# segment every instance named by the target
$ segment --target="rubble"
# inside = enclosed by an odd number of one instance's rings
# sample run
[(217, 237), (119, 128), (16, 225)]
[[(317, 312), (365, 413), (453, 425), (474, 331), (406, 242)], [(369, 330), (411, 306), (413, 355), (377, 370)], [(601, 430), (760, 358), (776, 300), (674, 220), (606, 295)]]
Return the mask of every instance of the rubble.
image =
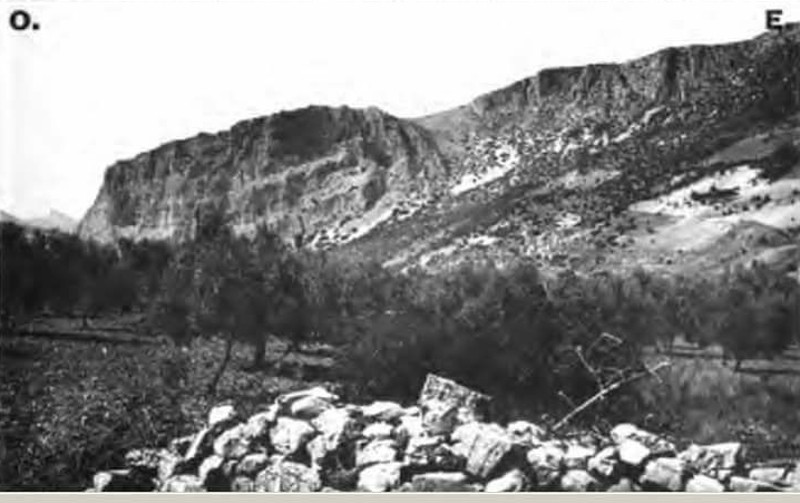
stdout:
[(279, 453), (289, 456), (300, 451), (316, 432), (315, 428), (309, 422), (288, 417), (280, 417), (270, 432), (270, 438), (272, 447)]
[(779, 467), (746, 465), (742, 445), (736, 442), (689, 446), (680, 452), (670, 440), (631, 424), (618, 424), (605, 435), (559, 438), (540, 426), (522, 419), (503, 425), (489, 421), (488, 397), (439, 376), (430, 376), (417, 403), (407, 407), (394, 402), (380, 401), (365, 405), (341, 404), (338, 396), (319, 387), (283, 395), (246, 419), (231, 404), (214, 407), (209, 413), (206, 427), (194, 435), (175, 439), (162, 446), (137, 448), (127, 453), (123, 468), (97, 472), (89, 492), (138, 491), (184, 492), (230, 491), (235, 492), (326, 492), (349, 491), (374, 492), (448, 492), (599, 491), (620, 492), (643, 491), (730, 492), (800, 491), (800, 461)]
[(212, 408), (208, 416), (208, 424), (209, 428), (213, 428), (218, 425), (230, 423), (236, 419), (236, 412), (234, 406), (227, 404), (229, 405), (222, 405)]
[(401, 478), (402, 463), (398, 462), (388, 462), (375, 464), (364, 469), (359, 473), (358, 490), (368, 492), (386, 492), (399, 486)]
[(528, 490), (529, 482), (528, 478), (524, 472), (518, 468), (516, 468), (503, 475), (487, 483), (484, 489), (485, 492), (520, 492)]

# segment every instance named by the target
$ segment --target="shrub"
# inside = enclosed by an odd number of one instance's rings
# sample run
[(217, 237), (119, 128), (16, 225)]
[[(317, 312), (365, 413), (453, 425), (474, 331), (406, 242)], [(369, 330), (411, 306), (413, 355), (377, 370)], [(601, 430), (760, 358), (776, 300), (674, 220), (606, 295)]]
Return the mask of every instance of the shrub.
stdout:
[[(439, 373), (493, 395), (500, 411), (508, 412), (514, 408), (524, 407), (541, 411), (564, 406), (563, 394), (577, 400), (586, 398), (597, 391), (596, 379), (572, 350), (579, 345), (589, 349), (601, 333), (588, 328), (572, 326), (558, 316), (556, 304), (548, 299), (535, 268), (531, 264), (517, 263), (508, 268), (464, 266), (444, 276), (419, 276), (407, 284), (407, 290), (385, 311), (374, 313), (356, 329), (342, 360), (342, 376), (349, 383), (352, 395), (362, 397), (392, 396), (401, 399), (410, 399), (416, 395), (428, 372)], [(609, 354), (619, 358), (614, 363), (618, 370), (634, 366), (638, 360), (636, 350)]]
[(791, 170), (800, 160), (800, 149), (790, 141), (786, 141), (781, 143), (771, 156), (762, 162), (762, 175), (770, 181), (774, 181), (788, 174)]

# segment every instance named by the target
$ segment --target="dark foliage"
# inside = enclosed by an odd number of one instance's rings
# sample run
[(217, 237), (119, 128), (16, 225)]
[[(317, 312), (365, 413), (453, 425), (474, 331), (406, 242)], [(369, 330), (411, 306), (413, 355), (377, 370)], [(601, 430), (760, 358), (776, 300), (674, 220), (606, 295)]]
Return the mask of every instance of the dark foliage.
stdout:
[[(264, 368), (267, 336), (274, 335), (290, 342), (289, 353), (315, 338), (340, 348), (334, 369), (347, 398), (360, 401), (381, 397), (414, 400), (428, 371), (442, 374), (492, 395), (499, 420), (528, 413), (561, 416), (606, 384), (643, 368), (646, 348), (669, 347), (677, 334), (705, 346), (719, 344), (738, 361), (780, 354), (798, 335), (798, 282), (757, 264), (716, 277), (662, 277), (640, 270), (626, 276), (565, 274), (545, 281), (531, 262), (520, 260), (503, 268), (489, 264), (464, 266), (435, 274), (414, 270), (402, 274), (386, 270), (379, 263), (290, 250), (276, 235), (261, 227), (252, 239), (232, 235), (220, 213), (210, 212), (200, 219), (195, 240), (174, 250), (149, 243), (122, 243), (115, 249), (101, 247), (58, 234), (28, 233), (13, 225), (3, 228), (2, 306), (6, 325), (49, 311), (115, 315), (125, 309), (148, 309), (151, 330), (165, 333), (178, 344), (156, 358), (138, 349), (110, 354), (104, 372), (125, 378), (124, 390), (96, 390), (78, 358), (50, 354), (51, 363), (64, 366), (57, 379), (78, 379), (74, 393), (44, 405), (54, 422), (43, 445), (32, 431), (15, 438), (11, 450), (27, 461), (5, 468), (4, 477), (14, 487), (42, 483), (68, 487), (70, 480), (117, 461), (127, 447), (154, 443), (176, 433), (185, 416), (174, 404), (199, 399), (208, 401), (229, 375), (229, 362), (236, 360), (234, 347), (250, 346), (255, 368)], [(658, 415), (665, 428), (678, 419), (681, 407), (693, 406), (676, 386), (673, 394), (649, 395), (629, 385), (575, 419), (590, 425), (650, 415), (654, 402), (671, 412)], [(197, 337), (219, 340), (225, 341), (204, 364), (202, 381), (186, 382), (187, 352)], [(12, 394), (25, 401), (12, 410), (13, 420), (32, 429), (34, 397), (26, 400), (21, 379)], [(108, 403), (108, 396), (120, 396), (119, 402)], [(61, 466), (77, 467), (58, 474)], [(139, 414), (133, 424), (129, 409)]]
[(786, 141), (779, 146), (772, 155), (761, 163), (762, 167), (762, 175), (770, 181), (774, 181), (788, 174), (800, 161), (800, 149), (790, 141)]

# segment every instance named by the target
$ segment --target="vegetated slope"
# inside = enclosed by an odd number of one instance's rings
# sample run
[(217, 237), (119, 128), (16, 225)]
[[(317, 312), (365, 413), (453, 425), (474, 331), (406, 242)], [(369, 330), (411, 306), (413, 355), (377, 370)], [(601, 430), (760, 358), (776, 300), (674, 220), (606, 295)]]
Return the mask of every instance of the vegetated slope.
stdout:
[[(246, 233), (259, 220), (271, 224), (286, 238), (302, 234), (305, 247), (330, 249), (347, 255), (377, 257), (388, 265), (437, 267), (459, 261), (489, 258), (498, 261), (520, 254), (537, 256), (544, 267), (596, 268), (602, 264), (672, 266), (684, 263), (682, 250), (669, 249), (654, 257), (648, 240), (635, 238), (642, 215), (635, 204), (665, 195), (725, 169), (746, 169), (766, 176), (760, 196), (771, 195), (758, 210), (769, 213), (762, 223), (796, 234), (797, 197), (792, 193), (791, 169), (777, 176), (759, 163), (772, 159), (779, 148), (800, 144), (797, 113), (800, 103), (800, 25), (790, 25), (780, 34), (771, 33), (733, 44), (669, 48), (630, 62), (545, 70), (456, 109), (413, 120), (398, 119), (376, 109), (360, 110), (313, 107), (243, 122), (226, 132), (174, 142), (109, 167), (98, 198), (81, 223), (80, 235), (108, 240), (116, 236), (175, 238), (191, 235), (197, 219), (210, 208), (229, 214), (237, 231)], [(668, 241), (675, 216), (658, 211), (643, 214), (655, 232)], [(731, 229), (725, 227), (710, 236), (708, 246)], [(696, 223), (700, 233), (709, 226), (707, 214)], [(749, 211), (740, 206), (718, 211)], [(682, 222), (691, 233), (693, 222)]]
[[(451, 185), (451, 200), (420, 213), (420, 218), (379, 230), (382, 239), (365, 239), (348, 245), (385, 258), (389, 264), (447, 265), (459, 260), (484, 258), (498, 260), (519, 254), (537, 255), (544, 267), (583, 267), (639, 265), (683, 266), (682, 252), (674, 249), (656, 260), (634, 238), (641, 217), (634, 204), (661, 196), (723, 170), (752, 168), (747, 172), (759, 181), (748, 199), (726, 209), (732, 224), (751, 217), (796, 236), (800, 211), (791, 164), (777, 177), (769, 167), (779, 149), (800, 145), (797, 110), (800, 103), (800, 32), (795, 25), (780, 35), (767, 34), (748, 41), (728, 45), (672, 48), (623, 64), (547, 70), (460, 108), (420, 119), (460, 161), (463, 169)], [(672, 224), (669, 213), (657, 212), (648, 215), (653, 226)], [(704, 232), (702, 217), (696, 230), (687, 222), (687, 232)], [(748, 206), (757, 206), (763, 219), (751, 214)], [(725, 228), (710, 238), (712, 242), (730, 229)]]

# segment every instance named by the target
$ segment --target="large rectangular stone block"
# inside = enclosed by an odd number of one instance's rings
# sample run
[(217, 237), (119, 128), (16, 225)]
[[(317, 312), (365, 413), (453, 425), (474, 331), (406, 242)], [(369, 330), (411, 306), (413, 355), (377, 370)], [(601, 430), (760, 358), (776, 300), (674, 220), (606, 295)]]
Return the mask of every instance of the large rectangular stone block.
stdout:
[(489, 411), (491, 400), (489, 396), (459, 384), (452, 380), (433, 374), (428, 374), (420, 394), (419, 401), (420, 406), (424, 409), (426, 404), (432, 402), (442, 402), (454, 405), (458, 408), (458, 422), (461, 424), (472, 421), (488, 421)]

